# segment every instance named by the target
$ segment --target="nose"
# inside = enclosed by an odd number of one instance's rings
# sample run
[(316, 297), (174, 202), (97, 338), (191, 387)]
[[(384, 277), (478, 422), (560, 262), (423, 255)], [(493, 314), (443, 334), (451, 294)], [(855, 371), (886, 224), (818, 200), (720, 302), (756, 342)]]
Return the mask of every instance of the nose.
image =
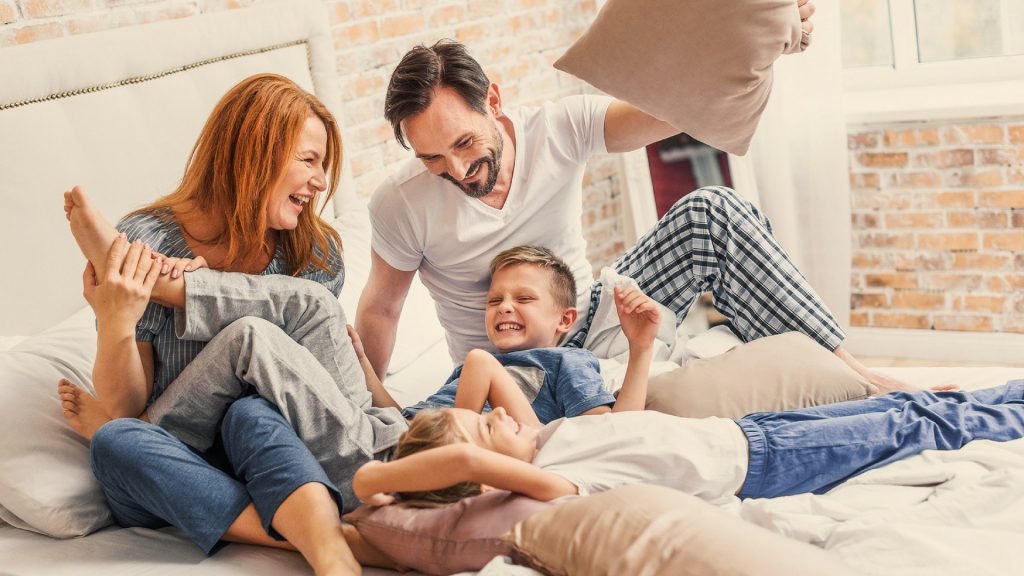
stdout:
[(326, 174), (323, 166), (319, 166), (311, 177), (309, 182), (312, 188), (319, 192), (320, 192), (326, 189)]
[(504, 313), (513, 313), (513, 303), (511, 298), (503, 298), (498, 307), (499, 312)]
[(446, 162), (449, 175), (457, 180), (461, 180), (465, 178), (470, 162), (465, 161), (460, 157), (453, 155), (447, 158)]

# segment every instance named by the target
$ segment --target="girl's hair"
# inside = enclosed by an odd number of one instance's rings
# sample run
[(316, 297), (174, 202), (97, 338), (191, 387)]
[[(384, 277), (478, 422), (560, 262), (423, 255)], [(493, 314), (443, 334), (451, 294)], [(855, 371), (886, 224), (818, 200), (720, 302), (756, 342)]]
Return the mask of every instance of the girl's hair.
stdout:
[[(338, 186), (342, 156), (342, 144), (336, 120), (322, 102), (287, 78), (273, 74), (258, 74), (245, 79), (231, 89), (221, 98), (208, 119), (193, 149), (181, 182), (177, 190), (135, 213), (162, 208), (181, 208), (185, 206), (218, 219), (217, 231), (212, 237), (199, 239), (205, 243), (227, 246), (227, 254), (222, 266), (226, 268), (266, 247), (266, 208), (271, 193), (284, 176), (288, 163), (292, 161), (299, 137), (307, 118), (315, 117), (322, 121), (327, 131), (327, 143), (324, 169), (329, 181), (324, 206), (328, 205)], [(302, 210), (295, 230), (280, 231), (278, 241), (293, 275), (300, 275), (309, 264), (331, 274), (329, 262), (332, 252), (341, 252), (341, 239), (337, 232), (313, 210)]]
[[(429, 449), (456, 443), (470, 441), (450, 411), (432, 409), (419, 412), (412, 420), (408, 429), (400, 438), (394, 452), (394, 459), (406, 457)], [(405, 506), (419, 508), (435, 507), (455, 502), (481, 493), (481, 486), (476, 483), (464, 482), (447, 488), (429, 491), (399, 493)]]

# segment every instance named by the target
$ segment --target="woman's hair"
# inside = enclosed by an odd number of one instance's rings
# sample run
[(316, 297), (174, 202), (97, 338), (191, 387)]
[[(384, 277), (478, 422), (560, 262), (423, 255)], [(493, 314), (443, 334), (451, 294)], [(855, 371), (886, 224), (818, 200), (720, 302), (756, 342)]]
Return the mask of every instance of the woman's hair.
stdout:
[(503, 251), (494, 257), (490, 265), (489, 272), (490, 276), (507, 267), (518, 265), (530, 265), (551, 271), (551, 291), (557, 303), (564, 308), (576, 306), (576, 284), (574, 275), (570, 267), (550, 250), (539, 246), (520, 245)]
[[(329, 183), (326, 192), (325, 207), (333, 196), (338, 185), (342, 158), (342, 144), (336, 120), (322, 102), (287, 78), (273, 74), (258, 74), (245, 79), (232, 88), (220, 99), (207, 121), (193, 149), (180, 184), (175, 191), (137, 212), (146, 212), (159, 208), (188, 208), (220, 219), (213, 237), (197, 239), (204, 243), (226, 246), (227, 254), (222, 266), (226, 268), (264, 248), (266, 244), (266, 208), (271, 193), (284, 176), (288, 163), (292, 161), (299, 137), (307, 118), (315, 117), (323, 122), (328, 134), (324, 169)], [(341, 240), (337, 232), (311, 209), (301, 211), (295, 230), (280, 231), (278, 240), (293, 275), (299, 275), (310, 265), (331, 273), (329, 262), (332, 252), (341, 252)]]
[[(400, 438), (394, 452), (394, 460), (433, 448), (469, 441), (465, 433), (451, 412), (443, 409), (428, 409), (420, 412), (413, 418), (408, 429)], [(482, 493), (479, 483), (464, 482), (450, 487), (438, 490), (400, 493), (403, 505), (410, 507), (425, 508), (435, 507), (455, 502)]]

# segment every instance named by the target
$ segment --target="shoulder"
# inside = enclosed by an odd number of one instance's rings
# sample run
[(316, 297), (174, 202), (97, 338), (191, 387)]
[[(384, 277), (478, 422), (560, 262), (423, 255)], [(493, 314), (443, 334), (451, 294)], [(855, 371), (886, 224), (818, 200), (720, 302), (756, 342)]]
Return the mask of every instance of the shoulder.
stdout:
[(156, 248), (161, 245), (168, 232), (177, 226), (170, 209), (154, 209), (130, 214), (122, 218), (118, 223), (116, 227), (119, 231), (125, 233), (129, 241), (140, 240), (148, 243)]
[(411, 158), (400, 164), (398, 168), (388, 174), (378, 186), (371, 197), (369, 203), (371, 211), (391, 207), (407, 195), (410, 190), (414, 190), (431, 185), (435, 178), (429, 173), (423, 163), (417, 159)]

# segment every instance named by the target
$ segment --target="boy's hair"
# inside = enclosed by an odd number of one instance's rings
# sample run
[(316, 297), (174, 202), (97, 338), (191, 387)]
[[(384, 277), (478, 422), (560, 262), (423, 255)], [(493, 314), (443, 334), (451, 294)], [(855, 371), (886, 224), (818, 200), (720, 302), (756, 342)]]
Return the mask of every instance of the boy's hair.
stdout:
[(576, 285), (575, 278), (571, 269), (564, 261), (547, 248), (536, 246), (523, 245), (505, 250), (495, 256), (490, 265), (490, 275), (493, 276), (498, 271), (511, 266), (520, 265), (532, 265), (550, 270), (552, 274), (551, 291), (557, 303), (562, 307), (576, 307)]
[[(433, 448), (469, 441), (455, 417), (447, 410), (431, 409), (419, 412), (412, 420), (408, 429), (400, 438), (394, 452), (393, 459), (398, 459)], [(429, 491), (399, 493), (405, 506), (417, 508), (431, 508), (455, 502), (482, 493), (479, 483), (464, 482), (447, 488)]]

